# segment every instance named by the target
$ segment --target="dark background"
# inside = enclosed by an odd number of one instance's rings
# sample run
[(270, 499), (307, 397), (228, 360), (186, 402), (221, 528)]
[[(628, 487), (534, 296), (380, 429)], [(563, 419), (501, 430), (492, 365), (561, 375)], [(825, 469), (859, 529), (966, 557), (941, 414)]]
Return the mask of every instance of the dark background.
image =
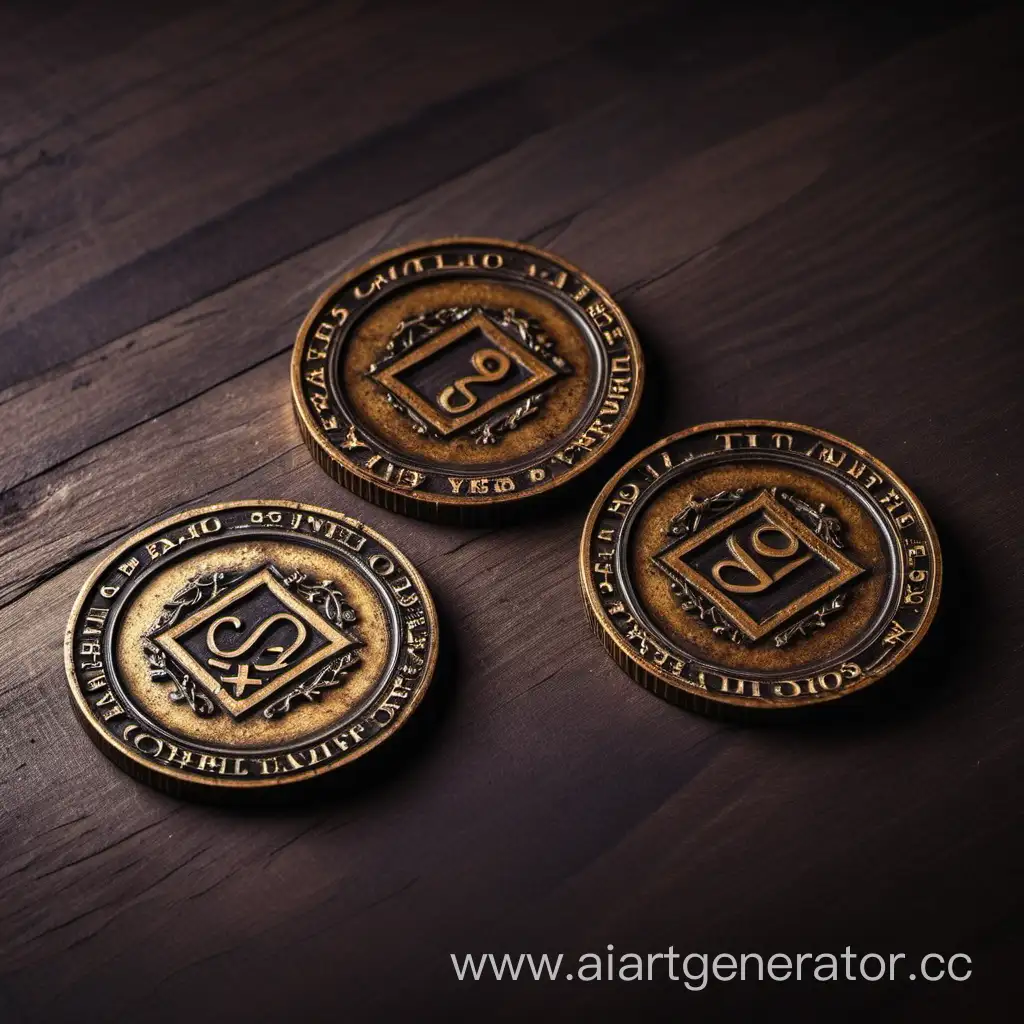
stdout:
[[(729, 1019), (785, 1013), (790, 1020), (1007, 1020), (1020, 970), (1021, 565), (1020, 350), (1022, 12), (983, 5), (584, 3), (3, 3), (0, 14), (0, 1022), (543, 1019)], [(546, 246), (592, 273), (618, 297), (640, 333), (652, 372), (641, 421), (596, 475), (608, 475), (642, 444), (703, 419), (764, 416), (806, 422), (847, 437), (896, 468), (934, 514), (947, 565), (943, 609), (926, 644), (863, 707), (782, 729), (731, 726), (673, 709), (629, 682), (587, 631), (574, 564), (581, 522), (601, 480), (591, 478), (557, 509), (512, 528), (456, 531), (406, 520), (360, 502), (315, 467), (293, 423), (287, 384), (288, 350), (301, 317), (326, 282), (384, 247), (451, 233), (493, 234)], [(269, 495), (335, 506), (382, 530), (422, 568), (441, 606), (451, 660), (410, 736), (339, 790), (270, 810), (225, 810), (174, 801), (128, 779), (92, 748), (67, 704), (60, 646), (72, 599), (105, 548), (149, 520), (186, 505)], [(967, 983), (713, 983), (701, 994), (671, 984), (456, 983), (449, 952), (598, 951), (611, 941), (619, 951), (843, 951), (969, 953), (975, 973)]]

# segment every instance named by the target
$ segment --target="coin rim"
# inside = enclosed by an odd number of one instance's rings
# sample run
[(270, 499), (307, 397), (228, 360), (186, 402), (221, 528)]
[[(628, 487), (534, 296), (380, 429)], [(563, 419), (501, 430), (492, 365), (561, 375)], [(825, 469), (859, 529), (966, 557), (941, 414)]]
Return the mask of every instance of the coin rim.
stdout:
[[(64, 640), (64, 665), (73, 709), (95, 745), (120, 767), (150, 783), (167, 778), (204, 790), (236, 789), (256, 792), (304, 782), (353, 762), (395, 734), (412, 715), (432, 683), (438, 659), (440, 637), (435, 603), (423, 577), (409, 559), (389, 541), (371, 527), (334, 509), (290, 500), (251, 499), (225, 502), (191, 508), (173, 516), (155, 521), (110, 549), (80, 588), (70, 614)], [(74, 666), (74, 643), (76, 627), (87, 596), (115, 560), (150, 535), (184, 520), (228, 509), (254, 506), (292, 509), (341, 520), (367, 535), (402, 563), (403, 570), (418, 586), (433, 638), (432, 651), (422, 674), (423, 683), (388, 727), (335, 762), (302, 772), (251, 781), (202, 777), (146, 760), (94, 721), (91, 707), (84, 697)]]
[[(525, 243), (490, 237), (470, 236), (449, 236), (444, 238), (422, 240), (384, 251), (337, 279), (321, 293), (299, 327), (293, 349), (290, 374), (293, 405), (306, 444), (322, 466), (325, 456), (341, 475), (329, 474), (349, 489), (383, 507), (401, 512), (406, 507), (417, 513), (428, 514), (438, 506), (454, 509), (484, 509), (522, 502), (550, 491), (570, 481), (599, 462), (609, 453), (635, 418), (645, 384), (645, 365), (637, 334), (625, 312), (604, 287), (573, 264), (550, 252)], [(468, 500), (468, 495), (423, 494), (390, 485), (340, 453), (320, 429), (306, 407), (301, 388), (301, 367), (306, 338), (312, 326), (330, 300), (351, 282), (373, 268), (414, 250), (452, 244), (492, 246), (524, 252), (550, 261), (580, 278), (599, 299), (609, 304), (624, 328), (627, 342), (635, 367), (634, 386), (627, 405), (599, 452), (591, 459), (582, 459), (562, 474), (525, 492), (482, 496), (480, 501)], [(369, 486), (359, 489), (347, 481), (346, 474)], [(403, 503), (395, 508), (385, 500), (384, 495), (401, 499)]]
[[(588, 618), (594, 631), (617, 663), (624, 667), (622, 657), (637, 671), (636, 682), (664, 696), (665, 685), (675, 699), (701, 710), (701, 705), (724, 706), (767, 712), (806, 708), (839, 700), (880, 680), (893, 671), (919, 644), (929, 629), (937, 611), (942, 589), (943, 571), (941, 549), (934, 524), (915, 493), (888, 465), (864, 449), (835, 434), (800, 423), (767, 419), (746, 418), (705, 422), (669, 435), (649, 446), (635, 456), (610, 478), (591, 506), (582, 531), (578, 562), (579, 580)], [(632, 647), (624, 642), (608, 616), (594, 588), (590, 576), (588, 551), (594, 530), (608, 498), (626, 474), (652, 455), (669, 445), (693, 435), (726, 428), (740, 428), (744, 426), (790, 429), (804, 432), (839, 444), (881, 469), (906, 496), (916, 512), (933, 548), (933, 596), (927, 613), (911, 639), (890, 659), (882, 672), (866, 676), (855, 684), (838, 692), (816, 697), (812, 702), (796, 696), (769, 703), (710, 691), (701, 691), (645, 662)]]

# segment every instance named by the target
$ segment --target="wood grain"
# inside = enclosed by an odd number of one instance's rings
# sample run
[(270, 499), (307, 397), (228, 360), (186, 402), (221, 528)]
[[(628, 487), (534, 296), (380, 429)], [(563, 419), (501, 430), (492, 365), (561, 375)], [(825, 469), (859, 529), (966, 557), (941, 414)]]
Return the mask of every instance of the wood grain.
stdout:
[[(890, 6), (856, 16), (840, 5), (525, 4), (445, 3), (345, 4), (5, 5), (0, 18), (0, 657), (0, 1022), (39, 1021), (365, 1019), (676, 1019), (684, 1012), (730, 1020), (785, 1011), (794, 1020), (1002, 1020), (1019, 956), (1021, 714), (1020, 456), (1021, 14), (1012, 8)], [(724, 725), (671, 709), (629, 682), (588, 632), (574, 575), (579, 529), (599, 480), (573, 490), (558, 510), (511, 528), (460, 531), (421, 524), (366, 505), (327, 479), (302, 446), (289, 406), (287, 356), (299, 320), (326, 282), (383, 247), (451, 233), (493, 234), (549, 246), (608, 285), (636, 323), (653, 371), (641, 421), (610, 463), (687, 424), (739, 415), (804, 421), (851, 438), (897, 469), (934, 513), (949, 572), (934, 634), (873, 701), (804, 727), (764, 730)], [(229, 811), (176, 802), (129, 781), (91, 747), (66, 701), (60, 646), (73, 596), (106, 547), (147, 521), (199, 502), (272, 495), (335, 506), (384, 531), (422, 568), (440, 604), (451, 659), (413, 737), (336, 792), (276, 809)], [(967, 983), (722, 984), (692, 993), (679, 984), (457, 983), (448, 953), (603, 950), (609, 942), (622, 951), (860, 951), (969, 953), (975, 974)]]

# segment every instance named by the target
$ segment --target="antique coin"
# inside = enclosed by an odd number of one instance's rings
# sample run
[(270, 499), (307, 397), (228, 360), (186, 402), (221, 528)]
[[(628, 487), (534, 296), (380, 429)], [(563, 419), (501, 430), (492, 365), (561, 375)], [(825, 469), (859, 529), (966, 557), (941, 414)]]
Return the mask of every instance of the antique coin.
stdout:
[(580, 551), (581, 584), (591, 622), (616, 661), (636, 680), (667, 699), (706, 711), (725, 708), (772, 709), (819, 704), (865, 688), (896, 667), (922, 639), (935, 613), (941, 585), (941, 556), (934, 528), (913, 492), (879, 460), (839, 437), (792, 423), (752, 420), (705, 424), (673, 435), (638, 455), (607, 484), (588, 515)]
[(65, 642), (66, 667), (74, 708), (96, 744), (125, 770), (168, 791), (257, 790), (310, 778), (352, 761), (387, 738), (406, 721), (431, 682), (439, 646), (433, 601), (416, 569), (377, 532), (337, 512), (286, 501), (244, 501), (195, 509), (163, 521), (133, 536), (100, 564), (83, 588), (72, 612)]
[(548, 492), (576, 476), (612, 447), (634, 416), (643, 382), (642, 357), (634, 332), (616, 304), (598, 284), (564, 261), (533, 247), (495, 240), (452, 238), (387, 252), (332, 286), (318, 301), (299, 330), (292, 362), (292, 396), (303, 436), (323, 468), (356, 493), (395, 511), (443, 521), (470, 522), (529, 497)]

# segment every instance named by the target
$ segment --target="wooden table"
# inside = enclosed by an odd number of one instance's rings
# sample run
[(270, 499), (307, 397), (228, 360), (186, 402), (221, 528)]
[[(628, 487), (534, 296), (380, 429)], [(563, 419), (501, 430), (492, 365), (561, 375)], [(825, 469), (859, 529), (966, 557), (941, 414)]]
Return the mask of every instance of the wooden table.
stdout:
[[(1021, 14), (969, 4), (851, 14), (844, 5), (548, 3), (345, 3), (5, 4), (0, 11), (0, 778), (0, 1021), (408, 1021), (454, 1019), (747, 1019), (768, 1011), (808, 1020), (1001, 1020), (1020, 965), (1021, 574)], [(942, 612), (930, 639), (876, 700), (853, 714), (775, 730), (726, 725), (674, 709), (630, 683), (588, 631), (574, 573), (577, 536), (599, 480), (572, 494), (559, 511), (518, 527), (461, 531), (409, 521), (360, 502), (315, 467), (292, 420), (286, 370), (296, 324), (326, 282), (386, 246), (455, 233), (504, 236), (550, 247), (606, 283), (636, 323), (653, 371), (642, 421), (604, 471), (663, 434), (708, 419), (763, 416), (807, 422), (851, 438), (897, 469), (934, 514), (948, 567)], [(422, 568), (439, 601), (454, 659), (412, 744), (343, 794), (269, 811), (231, 811), (178, 802), (127, 779), (92, 747), (68, 707), (60, 645), (73, 597), (105, 548), (149, 520), (197, 503), (266, 495), (335, 506), (386, 532)], [(457, 982), (449, 953), (602, 951), (854, 951), (968, 953), (975, 971), (969, 982), (715, 982), (698, 994), (678, 983)]]

